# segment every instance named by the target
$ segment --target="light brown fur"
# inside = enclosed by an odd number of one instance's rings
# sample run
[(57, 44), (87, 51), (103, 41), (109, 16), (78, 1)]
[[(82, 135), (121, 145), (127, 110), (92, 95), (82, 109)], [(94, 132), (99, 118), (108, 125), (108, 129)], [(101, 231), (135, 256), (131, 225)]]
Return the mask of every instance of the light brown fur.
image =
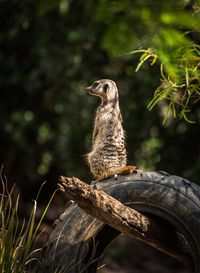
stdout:
[(112, 81), (107, 79), (103, 79), (95, 82), (90, 86), (85, 89), (92, 95), (99, 96), (101, 99), (101, 105), (97, 108), (93, 133), (92, 145), (92, 149), (88, 156), (88, 162), (92, 173), (96, 179), (100, 180), (115, 174), (124, 173), (131, 173), (135, 171), (135, 166), (126, 166), (127, 160), (127, 155), (125, 145), (125, 140), (124, 131), (122, 125), (122, 119), (119, 106), (118, 91), (116, 84)]

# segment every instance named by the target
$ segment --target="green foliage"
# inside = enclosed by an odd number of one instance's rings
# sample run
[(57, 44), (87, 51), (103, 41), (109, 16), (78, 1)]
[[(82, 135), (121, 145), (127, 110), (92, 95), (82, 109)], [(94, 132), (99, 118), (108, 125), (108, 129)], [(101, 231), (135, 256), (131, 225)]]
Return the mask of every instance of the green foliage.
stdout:
[[(129, 50), (130, 46), (136, 45), (135, 47), (142, 45), (152, 46), (148, 49), (137, 49), (130, 52), (130, 54), (137, 53), (141, 53), (140, 60), (136, 68), (136, 73), (144, 63), (150, 60), (150, 66), (157, 62), (160, 67), (161, 85), (156, 89), (154, 97), (149, 104), (147, 108), (151, 109), (159, 102), (163, 100), (168, 100), (168, 108), (163, 122), (167, 120), (168, 114), (172, 114), (176, 117), (184, 118), (186, 121), (191, 122), (188, 118), (191, 103), (198, 102), (199, 98), (199, 70), (200, 56), (199, 45), (193, 40), (192, 35), (200, 35), (199, 31), (200, 27), (200, 19), (198, 9), (198, 5), (193, 6), (189, 11), (185, 10), (178, 3), (175, 7), (171, 1), (164, 4), (152, 5), (151, 1), (146, 6), (142, 6), (140, 17), (137, 12), (141, 2), (135, 1), (133, 5), (129, 1), (113, 3), (108, 7), (104, 1), (100, 5), (100, 14), (109, 13), (109, 19), (113, 21), (105, 34), (103, 43), (103, 47), (110, 51), (112, 55), (122, 54), (122, 50)], [(134, 18), (142, 30), (143, 36), (141, 37), (138, 32), (134, 32), (132, 26)], [(116, 24), (113, 19), (119, 17)], [(128, 43), (125, 37), (128, 37)], [(133, 8), (127, 9), (128, 6)], [(138, 26), (134, 26), (136, 30)], [(176, 8), (175, 12), (173, 8)]]
[[(33, 199), (42, 181), (47, 179), (49, 196), (54, 189), (59, 175), (77, 176), (88, 181), (91, 177), (84, 156), (90, 151), (92, 130), (95, 110), (98, 104), (97, 99), (86, 94), (85, 87), (98, 78), (110, 78), (117, 82), (120, 92), (120, 104), (124, 121), (124, 127), (127, 133), (127, 148), (130, 162), (140, 167), (160, 169), (185, 176), (189, 179), (198, 182), (200, 161), (199, 150), (199, 122), (200, 118), (197, 83), (192, 78), (199, 79), (198, 59), (199, 54), (199, 33), (199, 17), (197, 1), (194, 10), (192, 1), (186, 0), (175, 1), (171, 0), (167, 1), (141, 0), (111, 1), (100, 0), (96, 1), (43, 0), (39, 1), (0, 1), (1, 28), (0, 35), (0, 61), (0, 141), (1, 147), (0, 164), (4, 163), (9, 180), (17, 183), (25, 199)], [(136, 50), (142, 51), (138, 67), (138, 55), (127, 53)], [(153, 112), (146, 111), (148, 103), (150, 108), (157, 104)], [(181, 121), (173, 119), (173, 115), (184, 117)], [(185, 119), (197, 122), (193, 124), (185, 123)], [(168, 110), (168, 118), (162, 123)], [(139, 70), (137, 74), (134, 70), (135, 66)], [(156, 90), (152, 101), (153, 90)], [(185, 160), (177, 160), (177, 157)]]
[(200, 90), (199, 86), (200, 78), (200, 72), (199, 67), (200, 55), (199, 46), (195, 44), (188, 41), (184, 48), (180, 47), (181, 42), (177, 44), (176, 48), (173, 49), (173, 54), (171, 59), (169, 59), (170, 55), (168, 54), (163, 54), (163, 52), (158, 50), (156, 54), (153, 49), (141, 50), (135, 50), (130, 53), (142, 53), (140, 60), (136, 68), (136, 73), (146, 61), (150, 59), (152, 65), (156, 63), (156, 61), (160, 62), (161, 85), (157, 88), (154, 94), (153, 98), (148, 105), (148, 107), (151, 111), (155, 105), (164, 100), (168, 100), (168, 105), (164, 119), (164, 124), (168, 116), (169, 113), (172, 113), (174, 117), (177, 117), (177, 110), (180, 118), (184, 118), (187, 122), (192, 123), (187, 116), (190, 111), (190, 103), (197, 103), (200, 99)]
[(47, 210), (52, 200), (53, 196), (46, 207), (38, 223), (36, 222), (37, 204), (37, 200), (33, 202), (33, 206), (28, 219), (22, 220), (19, 216), (19, 201), (20, 197), (19, 195), (15, 196), (15, 191), (14, 186), (10, 192), (6, 189), (7, 181), (4, 182), (1, 176), (1, 180), (3, 187), (3, 191), (0, 197), (0, 216), (1, 214), (0, 223), (0, 272), (5, 273), (17, 273), (32, 272), (38, 272), (38, 266), (39, 262), (38, 258), (41, 251), (41, 249), (34, 249), (34, 245), (35, 245), (41, 233), (39, 235), (38, 232)]

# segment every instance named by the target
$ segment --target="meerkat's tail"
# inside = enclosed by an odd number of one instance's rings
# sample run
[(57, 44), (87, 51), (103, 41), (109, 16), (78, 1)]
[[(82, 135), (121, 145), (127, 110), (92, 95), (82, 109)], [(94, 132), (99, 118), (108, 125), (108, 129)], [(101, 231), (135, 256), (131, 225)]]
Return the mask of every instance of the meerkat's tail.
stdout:
[(103, 180), (113, 175), (124, 174), (131, 174), (135, 172), (136, 170), (136, 166), (122, 166), (124, 167), (120, 167), (112, 170), (109, 170), (109, 172), (105, 172), (97, 181)]

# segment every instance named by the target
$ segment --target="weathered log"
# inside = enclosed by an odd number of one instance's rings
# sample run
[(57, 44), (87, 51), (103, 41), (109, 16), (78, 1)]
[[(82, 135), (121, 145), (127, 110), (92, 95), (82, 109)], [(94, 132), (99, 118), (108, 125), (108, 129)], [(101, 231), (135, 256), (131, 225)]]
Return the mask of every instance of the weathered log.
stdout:
[(78, 206), (91, 215), (96, 218), (125, 234), (131, 235), (138, 239), (171, 256), (182, 262), (192, 269), (193, 264), (189, 248), (183, 236), (172, 229), (170, 229), (161, 223), (158, 223), (153, 219), (148, 216), (144, 215), (133, 209), (124, 205), (120, 202), (107, 194), (101, 190), (94, 189), (89, 185), (74, 177), (70, 178), (61, 176), (59, 186), (68, 198), (77, 202)]

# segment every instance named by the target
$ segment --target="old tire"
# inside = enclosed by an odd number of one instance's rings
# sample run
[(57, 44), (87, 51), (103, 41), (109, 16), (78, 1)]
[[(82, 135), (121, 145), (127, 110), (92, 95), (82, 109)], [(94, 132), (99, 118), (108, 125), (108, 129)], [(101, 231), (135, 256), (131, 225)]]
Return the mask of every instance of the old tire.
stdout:
[[(170, 224), (173, 228), (184, 236), (188, 244), (193, 262), (193, 272), (200, 273), (200, 187), (180, 177), (168, 174), (164, 172), (145, 172), (138, 170), (137, 173), (129, 175), (119, 175), (117, 180), (112, 177), (95, 185), (98, 189), (102, 189), (107, 193), (125, 204), (134, 208), (139, 211), (166, 222), (166, 224)], [(41, 264), (41, 272), (55, 272), (56, 268), (63, 272), (71, 273), (84, 272), (92, 273), (96, 272), (99, 258), (108, 244), (119, 234), (119, 232), (87, 214), (82, 210), (73, 202), (70, 201), (65, 211), (55, 223), (55, 227), (49, 239), (44, 252), (43, 260)]]

